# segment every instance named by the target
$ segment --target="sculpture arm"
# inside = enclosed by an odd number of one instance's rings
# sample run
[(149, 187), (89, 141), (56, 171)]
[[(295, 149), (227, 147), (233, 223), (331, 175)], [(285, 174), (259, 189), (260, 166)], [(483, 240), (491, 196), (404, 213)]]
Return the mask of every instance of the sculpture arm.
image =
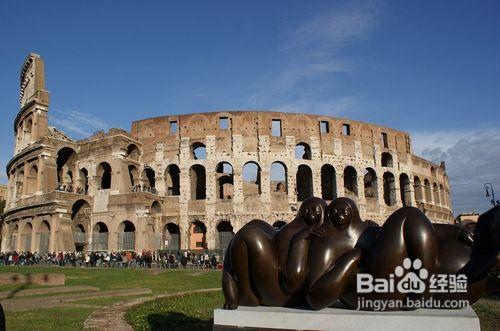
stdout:
[(361, 259), (361, 249), (355, 248), (342, 255), (326, 273), (310, 286), (307, 296), (307, 300), (309, 304), (314, 310), (318, 310), (330, 306), (336, 302), (344, 292), (351, 281), (356, 274), (358, 265)]
[(294, 235), (291, 241), (288, 253), (285, 270), (282, 280), (282, 283), (286, 291), (290, 294), (297, 292), (302, 287), (307, 276), (308, 259), (309, 255), (310, 239), (313, 236), (321, 236), (325, 229), (324, 227), (315, 227), (311, 228), (306, 228)]
[(307, 228), (298, 233), (292, 238), (288, 252), (288, 254), (282, 280), (282, 284), (288, 293), (292, 294), (301, 288), (305, 280), (307, 269), (307, 261), (309, 253), (310, 235), (311, 229)]

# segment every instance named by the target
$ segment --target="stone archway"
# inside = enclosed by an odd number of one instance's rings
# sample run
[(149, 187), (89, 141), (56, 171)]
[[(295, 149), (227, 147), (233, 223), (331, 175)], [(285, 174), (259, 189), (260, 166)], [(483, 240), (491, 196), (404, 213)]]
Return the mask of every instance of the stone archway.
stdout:
[(135, 251), (136, 237), (136, 228), (134, 224), (128, 220), (124, 220), (126, 221), (121, 222), (118, 228), (118, 251)]
[(202, 250), (207, 248), (207, 242), (206, 235), (207, 229), (204, 223), (198, 220), (197, 220), (193, 222), (192, 223), (189, 230), (189, 249), (192, 250)]

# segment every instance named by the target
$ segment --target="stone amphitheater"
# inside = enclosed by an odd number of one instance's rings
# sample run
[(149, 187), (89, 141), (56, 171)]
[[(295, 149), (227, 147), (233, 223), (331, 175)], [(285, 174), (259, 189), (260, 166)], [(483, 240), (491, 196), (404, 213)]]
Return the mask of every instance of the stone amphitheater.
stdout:
[(97, 133), (83, 140), (73, 140), (56, 128), (48, 126), (49, 106), (49, 93), (45, 88), (44, 62), (39, 55), (30, 54), (22, 66), (20, 82), (20, 109), (14, 122), (15, 144), (14, 155), (7, 165), (8, 182), (7, 203), (3, 219), (1, 251), (135, 250), (178, 249), (199, 250), (206, 249), (223, 251), (234, 233), (252, 219), (262, 219), (279, 228), (293, 219), (302, 201), (309, 196), (318, 196), (328, 201), (340, 196), (350, 197), (357, 201), (363, 219), (381, 223), (396, 209), (403, 206), (417, 206), (434, 222), (450, 222), (452, 218), (449, 183), (444, 163), (438, 165), (413, 155), (409, 133), (372, 124), (328, 116), (261, 111), (229, 111), (165, 116), (133, 122), (130, 131), (115, 129)]

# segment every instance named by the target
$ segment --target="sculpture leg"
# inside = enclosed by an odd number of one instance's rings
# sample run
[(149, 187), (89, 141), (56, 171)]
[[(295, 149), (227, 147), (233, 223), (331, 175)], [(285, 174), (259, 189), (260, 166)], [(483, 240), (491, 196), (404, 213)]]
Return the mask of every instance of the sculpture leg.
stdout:
[(312, 309), (318, 310), (333, 305), (340, 297), (344, 293), (348, 286), (355, 277), (358, 270), (358, 265), (361, 259), (361, 249), (354, 249), (342, 255), (329, 271), (328, 271), (311, 286), (307, 295), (307, 300)]
[[(279, 282), (279, 271), (276, 253), (276, 248), (272, 235), (275, 234), (264, 227), (266, 223), (262, 222), (257, 225), (253, 221), (243, 227), (235, 236), (232, 241), (230, 251), (231, 276), (236, 283), (238, 290), (238, 305), (255, 306), (260, 304), (276, 306), (280, 306), (285, 304), (288, 298), (281, 290)], [(227, 280), (227, 289), (232, 294), (231, 281)], [(230, 298), (226, 297), (226, 302), (231, 305)], [(272, 230), (272, 226), (268, 227)]]
[(431, 273), (435, 272), (438, 260), (438, 241), (434, 230), (432, 224), (424, 214), (418, 209), (411, 207), (404, 207), (393, 213), (384, 224), (374, 245), (369, 250), (369, 260), (368, 269), (373, 276), (378, 277), (384, 277), (394, 272), (395, 267), (400, 266), (405, 258), (409, 258), (412, 260), (419, 259), (422, 263), (422, 267), (427, 269)]

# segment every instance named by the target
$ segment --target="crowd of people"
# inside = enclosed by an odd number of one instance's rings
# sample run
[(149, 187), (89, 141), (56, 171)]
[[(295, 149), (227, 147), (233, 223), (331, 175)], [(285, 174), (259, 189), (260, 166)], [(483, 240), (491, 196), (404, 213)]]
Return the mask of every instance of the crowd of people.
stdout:
[(132, 192), (149, 192), (154, 194), (158, 194), (158, 192), (156, 188), (155, 187), (147, 186), (146, 185), (142, 186), (140, 184), (132, 186)]
[(212, 269), (221, 268), (220, 260), (218, 254), (210, 254), (206, 252), (174, 251), (176, 252), (159, 252), (143, 251), (140, 253), (130, 251), (114, 252), (48, 252), (44, 253), (34, 252), (14, 252), (0, 253), (0, 265), (44, 265), (82, 267), (116, 267), (131, 268), (142, 267), (149, 268), (156, 267), (176, 269), (177, 268), (195, 268)]
[(56, 188), (57, 191), (73, 193), (82, 194), (87, 194), (87, 190), (83, 188), (79, 187), (78, 186), (75, 190), (71, 183), (68, 183), (68, 185), (64, 184), (59, 184)]

